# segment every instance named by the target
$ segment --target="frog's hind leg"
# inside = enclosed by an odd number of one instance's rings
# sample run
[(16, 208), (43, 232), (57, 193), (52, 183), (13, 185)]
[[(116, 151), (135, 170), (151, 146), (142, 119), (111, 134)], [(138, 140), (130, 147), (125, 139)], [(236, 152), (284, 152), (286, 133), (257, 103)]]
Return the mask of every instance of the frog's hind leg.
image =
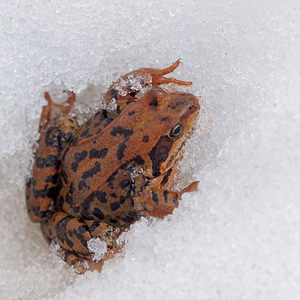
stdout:
[(54, 203), (59, 187), (60, 154), (67, 144), (72, 138), (73, 134), (78, 130), (78, 125), (75, 118), (69, 116), (68, 114), (75, 100), (75, 94), (70, 92), (67, 102), (68, 105), (62, 104), (55, 104), (51, 99), (49, 93), (45, 92), (45, 97), (48, 103), (43, 108), (41, 116), (39, 128), (40, 136), (38, 143), (38, 148), (34, 156), (34, 163), (32, 171), (32, 176), (28, 181), (26, 185), (26, 198), (27, 208), (30, 219), (34, 222), (40, 222), (50, 217), (52, 213)]
[[(77, 273), (82, 273), (88, 270), (96, 270), (100, 271), (104, 261), (111, 258), (120, 251), (120, 247), (115, 243), (121, 232), (112, 226), (102, 222), (90, 221), (84, 222), (80, 219), (63, 212), (57, 212), (49, 219), (41, 223), (41, 229), (45, 238), (49, 243), (54, 240), (61, 248), (60, 251), (64, 253), (64, 259), (69, 265), (74, 266)], [(93, 253), (89, 249), (88, 242), (93, 238), (99, 238), (106, 243), (106, 248), (101, 259), (98, 261), (93, 261)]]

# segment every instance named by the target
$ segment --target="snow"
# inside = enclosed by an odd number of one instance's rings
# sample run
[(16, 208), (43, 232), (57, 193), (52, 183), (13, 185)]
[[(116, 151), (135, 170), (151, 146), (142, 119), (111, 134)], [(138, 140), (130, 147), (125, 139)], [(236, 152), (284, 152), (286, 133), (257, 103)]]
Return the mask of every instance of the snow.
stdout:
[[(300, 158), (300, 87), (299, 83), (300, 67), (300, 1), (288, 0), (236, 1), (232, 0), (100, 1), (67, 0), (33, 1), (10, 0), (0, 2), (0, 177), (0, 236), (1, 240), (0, 261), (0, 299), (244, 299), (300, 299), (300, 204), (299, 200)], [(25, 210), (24, 179), (29, 172), (41, 109), (45, 102), (42, 96), (45, 90), (56, 93), (58, 98), (62, 98), (61, 87), (66, 87), (80, 95), (77, 110), (82, 111), (84, 120), (96, 107), (102, 106), (101, 98), (112, 81), (131, 70), (141, 67), (166, 67), (180, 57), (183, 62), (171, 77), (194, 82), (192, 87), (186, 89), (201, 97), (203, 110), (195, 133), (185, 146), (185, 153), (178, 176), (178, 187), (183, 187), (195, 180), (200, 180), (199, 191), (184, 195), (179, 207), (174, 214), (163, 219), (140, 220), (122, 237), (126, 242), (123, 252), (105, 264), (101, 273), (89, 272), (82, 276), (75, 275), (44, 241), (38, 225), (30, 222)]]
[(102, 258), (107, 251), (107, 244), (99, 238), (91, 238), (87, 243), (88, 248), (90, 253), (92, 253), (93, 262), (94, 261), (96, 261), (97, 262), (102, 259)]

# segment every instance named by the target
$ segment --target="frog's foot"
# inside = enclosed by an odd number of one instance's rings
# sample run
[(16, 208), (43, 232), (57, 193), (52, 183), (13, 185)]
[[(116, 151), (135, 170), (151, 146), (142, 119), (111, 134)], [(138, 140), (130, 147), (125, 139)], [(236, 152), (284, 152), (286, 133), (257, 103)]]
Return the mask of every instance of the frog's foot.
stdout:
[(50, 95), (49, 92), (44, 92), (44, 96), (47, 101), (47, 105), (43, 106), (40, 122), (39, 130), (45, 128), (48, 123), (49, 122), (57, 118), (58, 116), (63, 115), (67, 115), (73, 107), (76, 97), (75, 93), (74, 93), (70, 91), (66, 90), (62, 92), (69, 94), (68, 95), (68, 98), (65, 103), (61, 104), (57, 104), (52, 100)]
[(180, 62), (179, 58), (178, 60), (168, 67), (163, 69), (153, 69), (152, 74), (150, 73), (152, 77), (152, 85), (153, 87), (158, 86), (162, 84), (166, 84), (173, 83), (179, 85), (183, 85), (188, 86), (192, 85), (192, 82), (178, 80), (174, 78), (167, 78), (162, 76), (172, 72), (179, 66)]

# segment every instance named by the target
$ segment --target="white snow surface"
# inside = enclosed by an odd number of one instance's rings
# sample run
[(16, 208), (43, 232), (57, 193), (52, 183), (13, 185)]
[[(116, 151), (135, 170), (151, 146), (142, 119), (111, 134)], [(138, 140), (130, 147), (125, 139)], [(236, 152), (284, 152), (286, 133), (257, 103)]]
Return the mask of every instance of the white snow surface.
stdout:
[[(181, 0), (99, 1), (93, 0), (5, 1), (0, 2), (0, 210), (0, 299), (239, 299), (300, 299), (300, 150), (300, 1), (263, 0), (259, 1), (239, 0)], [(182, 80), (194, 81), (188, 90), (203, 98), (203, 111), (194, 136), (188, 141), (178, 177), (178, 187), (182, 187), (194, 180), (200, 180), (199, 191), (184, 195), (179, 207), (174, 214), (163, 219), (142, 220), (134, 225), (123, 237), (127, 242), (122, 253), (104, 265), (102, 273), (88, 272), (81, 276), (75, 274), (44, 241), (38, 225), (30, 222), (25, 209), (24, 183), (29, 171), (43, 101), (42, 94), (46, 89), (59, 94), (64, 86), (80, 95), (77, 109), (87, 115), (101, 104), (101, 97), (111, 82), (126, 72), (142, 67), (165, 67), (182, 57), (182, 63), (172, 76)]]
[(93, 261), (95, 261), (97, 262), (102, 259), (102, 258), (107, 251), (107, 245), (105, 241), (103, 241), (99, 238), (91, 238), (87, 243), (87, 244), (88, 249), (92, 255)]

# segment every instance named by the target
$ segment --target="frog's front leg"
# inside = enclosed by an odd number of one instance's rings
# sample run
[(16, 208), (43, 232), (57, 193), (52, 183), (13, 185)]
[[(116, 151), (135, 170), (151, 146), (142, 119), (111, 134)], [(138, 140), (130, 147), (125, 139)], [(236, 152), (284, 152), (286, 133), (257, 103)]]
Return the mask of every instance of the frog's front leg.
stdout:
[(144, 209), (150, 216), (162, 218), (167, 215), (172, 214), (173, 210), (178, 206), (178, 201), (180, 200), (183, 193), (196, 191), (198, 186), (199, 181), (194, 181), (188, 186), (180, 191), (171, 191), (166, 189), (160, 188), (154, 188), (155, 185), (151, 186), (151, 184), (135, 198), (135, 208), (139, 211)]
[(193, 82), (181, 81), (174, 78), (167, 78), (163, 76), (168, 74), (175, 70), (178, 66), (180, 64), (180, 60), (178, 60), (170, 66), (164, 69), (142, 68), (128, 73), (121, 77), (110, 86), (104, 97), (106, 104), (108, 104), (113, 100), (116, 102), (118, 114), (125, 106), (131, 102), (137, 101), (136, 95), (145, 87), (148, 86), (156, 87), (162, 84), (174, 83), (178, 85), (183, 85), (190, 86)]
[(75, 100), (75, 94), (70, 92), (67, 102), (68, 106), (64, 104), (55, 104), (51, 99), (49, 93), (45, 92), (45, 97), (48, 102), (44, 107), (41, 115), (39, 128), (40, 136), (38, 143), (38, 148), (35, 154), (35, 160), (32, 172), (32, 176), (28, 181), (26, 185), (26, 199), (27, 209), (30, 219), (34, 222), (40, 222), (50, 217), (52, 213), (55, 203), (55, 195), (57, 194), (59, 186), (60, 154), (68, 142), (72, 139), (72, 135), (78, 130), (78, 125), (75, 119), (69, 116), (68, 114)]
[[(67, 263), (75, 268), (76, 272), (81, 273), (87, 270), (101, 270), (103, 262), (104, 261), (113, 257), (120, 249), (116, 242), (116, 240), (122, 232), (116, 229), (112, 226), (102, 222), (90, 221), (84, 221), (76, 217), (70, 215), (64, 212), (57, 212), (50, 218), (44, 222), (41, 223), (41, 229), (45, 238), (49, 243), (53, 240), (62, 247), (60, 251), (64, 253), (64, 258)], [(93, 253), (89, 250), (88, 242), (93, 238), (99, 238), (106, 243), (106, 251), (104, 251), (102, 258), (98, 261), (93, 261)]]

